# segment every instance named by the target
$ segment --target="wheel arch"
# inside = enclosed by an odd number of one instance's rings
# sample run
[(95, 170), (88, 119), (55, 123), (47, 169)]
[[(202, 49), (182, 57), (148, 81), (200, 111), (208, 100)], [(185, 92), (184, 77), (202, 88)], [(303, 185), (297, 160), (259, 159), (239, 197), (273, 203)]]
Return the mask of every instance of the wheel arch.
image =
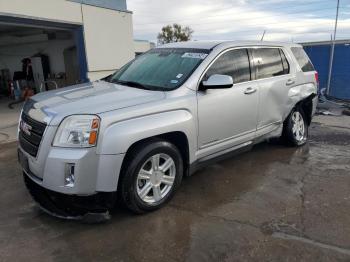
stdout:
[[(101, 132), (98, 143), (97, 154), (105, 155), (114, 158), (117, 156), (123, 156), (118, 169), (113, 173), (114, 181), (117, 181), (114, 185), (117, 189), (120, 179), (120, 177), (123, 172), (125, 165), (129, 160), (130, 153), (139, 145), (146, 142), (162, 139), (170, 142), (178, 148), (183, 157), (186, 170), (190, 162), (194, 161), (197, 144), (197, 127), (196, 122), (190, 111), (186, 110), (174, 110), (150, 115), (142, 116), (117, 122), (110, 122), (106, 121), (101, 128)], [(97, 179), (103, 182), (103, 175)]]
[(144, 138), (140, 140), (133, 143), (128, 149), (125, 155), (122, 165), (121, 172), (125, 169), (128, 163), (131, 159), (133, 155), (133, 153), (145, 144), (160, 141), (166, 141), (174, 145), (179, 150), (183, 160), (184, 166), (184, 173), (187, 174), (189, 167), (190, 159), (189, 146), (189, 142), (187, 137), (185, 133), (181, 131), (173, 131), (169, 132), (160, 134), (150, 137)]
[(303, 112), (306, 118), (307, 125), (310, 125), (311, 123), (314, 112), (314, 106), (315, 108), (314, 101), (315, 103), (314, 98), (317, 96), (314, 94), (312, 94), (298, 102), (293, 109), (296, 108), (300, 108)]
[(117, 183), (117, 192), (121, 193), (122, 182), (126, 172), (128, 165), (133, 158), (134, 157), (134, 153), (138, 151), (142, 147), (148, 143), (160, 141), (167, 141), (175, 146), (179, 150), (182, 157), (183, 163), (183, 168), (184, 176), (188, 175), (190, 166), (189, 161), (190, 157), (189, 148), (189, 144), (188, 139), (185, 133), (180, 131), (173, 131), (171, 132), (163, 133), (151, 137), (145, 138), (135, 142), (130, 146), (125, 154), (121, 167), (119, 177)]

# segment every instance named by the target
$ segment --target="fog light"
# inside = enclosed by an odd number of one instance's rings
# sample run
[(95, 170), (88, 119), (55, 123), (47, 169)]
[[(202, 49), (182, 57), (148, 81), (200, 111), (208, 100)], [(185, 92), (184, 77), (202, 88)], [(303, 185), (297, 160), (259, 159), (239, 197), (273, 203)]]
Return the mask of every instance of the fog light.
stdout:
[(74, 187), (75, 179), (75, 164), (68, 163), (70, 164), (66, 164), (65, 171), (65, 186), (70, 187)]

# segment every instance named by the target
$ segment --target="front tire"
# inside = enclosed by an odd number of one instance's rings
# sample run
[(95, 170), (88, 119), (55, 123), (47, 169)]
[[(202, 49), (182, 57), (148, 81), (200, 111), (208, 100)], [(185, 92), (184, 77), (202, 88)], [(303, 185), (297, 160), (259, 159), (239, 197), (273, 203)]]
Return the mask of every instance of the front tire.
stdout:
[(300, 146), (304, 145), (307, 141), (308, 137), (308, 124), (307, 124), (305, 115), (302, 109), (298, 108), (296, 108), (292, 110), (292, 111), (285, 121), (284, 124), (283, 129), (283, 133), (282, 137), (283, 139), (288, 145), (293, 146)]
[(173, 197), (181, 182), (183, 174), (183, 162), (182, 157), (178, 149), (172, 144), (166, 141), (155, 141), (144, 143), (133, 149), (129, 156), (125, 167), (123, 170), (120, 183), (121, 197), (123, 202), (129, 210), (139, 214), (155, 210), (160, 208), (168, 202)]

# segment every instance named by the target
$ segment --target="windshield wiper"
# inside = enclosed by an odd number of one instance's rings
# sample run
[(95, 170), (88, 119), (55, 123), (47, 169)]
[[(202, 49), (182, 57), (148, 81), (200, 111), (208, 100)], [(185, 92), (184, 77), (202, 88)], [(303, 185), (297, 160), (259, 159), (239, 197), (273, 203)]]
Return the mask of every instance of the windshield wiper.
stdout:
[(127, 86), (134, 87), (147, 90), (152, 90), (147, 86), (137, 82), (131, 81), (114, 80), (113, 79), (113, 83), (119, 84)]

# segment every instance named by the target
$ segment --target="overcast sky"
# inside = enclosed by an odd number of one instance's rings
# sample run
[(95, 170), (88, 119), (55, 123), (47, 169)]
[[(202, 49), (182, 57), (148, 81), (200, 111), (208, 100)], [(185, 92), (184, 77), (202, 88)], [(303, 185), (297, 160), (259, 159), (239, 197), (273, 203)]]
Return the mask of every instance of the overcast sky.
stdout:
[[(297, 42), (313, 40), (329, 40), (333, 32), (336, 9), (336, 0), (127, 0), (129, 10), (133, 12), (134, 35), (135, 39), (141, 39), (155, 41), (158, 33), (164, 25), (175, 23), (190, 26), (194, 31), (193, 40), (211, 39), (226, 40), (230, 39), (241, 40), (257, 40), (261, 38), (264, 30), (266, 30), (265, 40), (293, 41)], [(337, 39), (350, 39), (350, 0), (340, 0), (339, 18)]]

